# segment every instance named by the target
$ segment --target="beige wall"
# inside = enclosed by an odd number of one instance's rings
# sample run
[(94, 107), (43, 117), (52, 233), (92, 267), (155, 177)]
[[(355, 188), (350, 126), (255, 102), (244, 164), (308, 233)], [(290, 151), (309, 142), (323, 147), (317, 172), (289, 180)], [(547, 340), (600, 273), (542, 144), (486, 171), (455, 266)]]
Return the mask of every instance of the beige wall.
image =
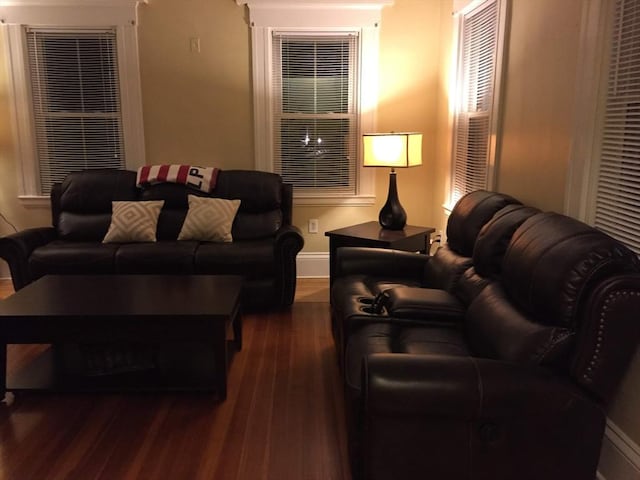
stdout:
[[(244, 9), (231, 0), (180, 0), (152, 0), (149, 4), (139, 7), (139, 51), (147, 163), (190, 163), (229, 169), (235, 168), (246, 169), (253, 167), (253, 132), (250, 57), (250, 33), (246, 22)], [(200, 53), (190, 52), (190, 38), (200, 38)]]
[[(146, 153), (146, 163), (193, 163), (218, 166), (225, 169), (253, 167), (253, 129), (251, 83), (250, 31), (246, 18), (246, 8), (237, 6), (233, 0), (187, 0), (153, 0), (139, 8), (139, 49)], [(442, 188), (436, 173), (444, 158), (436, 158), (437, 138), (447, 133), (438, 129), (438, 117), (442, 114), (441, 93), (441, 47), (450, 43), (450, 24), (451, 1), (447, 0), (396, 0), (395, 6), (383, 9), (381, 32), (379, 130), (410, 130), (424, 132), (423, 166), (398, 172), (399, 194), (410, 224), (431, 225), (441, 216)], [(377, 202), (371, 207), (295, 207), (294, 221), (305, 233), (305, 252), (328, 251), (328, 240), (322, 232), (348, 225), (375, 219), (386, 198), (389, 171), (382, 169), (376, 172)], [(17, 201), (17, 165), (10, 134), (6, 84), (3, 75), (0, 90), (1, 141), (0, 149), (0, 210), (20, 228), (50, 224), (48, 209), (27, 209)], [(309, 218), (319, 218), (320, 234), (306, 234)], [(191, 37), (200, 38), (200, 54), (189, 51)], [(9, 233), (0, 223), (1, 233)], [(3, 69), (5, 58), (0, 58)]]
[[(11, 125), (10, 104), (7, 81), (7, 59), (0, 53), (0, 213), (19, 230), (33, 226), (50, 225), (50, 210), (46, 208), (26, 208), (18, 199), (18, 172)], [(0, 236), (13, 233), (13, 229), (10, 225), (0, 218)], [(0, 278), (9, 276), (9, 272), (6, 262), (0, 260)], [(0, 52), (5, 52), (2, 37), (0, 37)]]
[[(192, 162), (224, 168), (253, 168), (253, 131), (251, 81), (250, 30), (246, 21), (247, 11), (232, 1), (189, 0), (177, 3), (167, 0), (154, 0), (140, 9), (139, 38), (147, 163)], [(420, 131), (424, 133), (423, 166), (398, 172), (398, 184), (400, 199), (407, 212), (409, 224), (431, 225), (441, 209), (434, 209), (434, 192), (438, 192), (437, 179), (431, 172), (435, 166), (440, 73), (441, 40), (447, 45), (451, 38), (441, 35), (441, 18), (443, 10), (449, 16), (451, 9), (449, 0), (396, 0), (395, 6), (383, 9), (380, 37), (380, 103), (378, 118), (378, 131)], [(376, 171), (377, 202), (372, 206), (296, 206), (292, 220), (303, 232), (306, 252), (328, 252), (328, 239), (322, 232), (375, 219), (385, 200), (388, 186), (388, 169)], [(307, 223), (310, 218), (319, 219), (319, 234), (307, 234)], [(200, 37), (201, 54), (189, 52), (190, 37)]]
[(545, 210), (563, 211), (565, 189), (572, 132), (574, 90), (582, 4), (583, 0), (535, 0), (514, 0), (512, 4), (511, 21), (506, 70), (506, 80), (504, 86), (502, 140), (500, 144), (497, 189)]
[[(576, 78), (582, 8), (587, 3), (582, 0), (535, 0), (512, 0), (511, 23), (508, 49), (502, 130), (499, 165), (497, 175), (497, 189), (515, 196), (524, 202), (545, 210), (563, 211), (572, 137), (575, 82), (581, 80)], [(637, 409), (640, 401), (640, 354), (639, 350), (607, 414), (636, 444), (640, 444), (640, 416)]]
[[(378, 131), (419, 131), (423, 133), (423, 166), (397, 170), (397, 181), (400, 201), (407, 213), (408, 223), (415, 225), (433, 225), (435, 216), (439, 215), (441, 209), (433, 207), (442, 203), (442, 199), (434, 200), (438, 192), (437, 179), (433, 172), (437, 164), (436, 152), (440, 82), (441, 43), (450, 44), (450, 38), (441, 34), (443, 27), (447, 32), (450, 26), (441, 24), (442, 11), (446, 11), (450, 22), (451, 2), (447, 0), (396, 0), (394, 6), (383, 8), (380, 36), (380, 102), (378, 110)], [(328, 240), (322, 232), (367, 221), (377, 220), (379, 211), (386, 200), (389, 178), (389, 169), (381, 169), (376, 172), (376, 204), (371, 207), (295, 207), (294, 221), (302, 230), (305, 236), (305, 252), (328, 252)], [(306, 233), (309, 218), (319, 218), (320, 233), (316, 235)]]

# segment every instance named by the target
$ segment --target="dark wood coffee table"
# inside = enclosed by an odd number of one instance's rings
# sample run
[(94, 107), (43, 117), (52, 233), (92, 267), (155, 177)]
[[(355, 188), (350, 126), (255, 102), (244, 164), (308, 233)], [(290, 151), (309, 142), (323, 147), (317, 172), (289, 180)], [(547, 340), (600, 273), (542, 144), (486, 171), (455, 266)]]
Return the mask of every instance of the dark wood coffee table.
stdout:
[[(182, 390), (215, 391), (222, 399), (226, 399), (228, 361), (233, 350), (241, 350), (242, 328), (239, 302), (242, 278), (237, 276), (183, 275), (54, 275), (41, 278), (0, 303), (0, 400), (6, 391), (35, 390), (61, 391)], [(113, 373), (88, 369), (88, 373), (68, 368), (69, 345), (81, 345), (84, 351), (108, 351), (115, 349), (114, 357), (132, 355), (124, 352), (122, 345), (132, 345), (145, 351), (140, 362), (124, 362), (124, 368)], [(49, 350), (15, 378), (6, 378), (6, 344), (42, 344), (59, 346)], [(181, 371), (158, 353), (163, 347), (180, 345), (182, 354), (198, 351), (199, 358), (189, 360), (188, 364), (200, 370), (197, 374)], [(105, 359), (106, 364), (118, 364), (122, 359)], [(174, 354), (169, 359), (183, 356)]]

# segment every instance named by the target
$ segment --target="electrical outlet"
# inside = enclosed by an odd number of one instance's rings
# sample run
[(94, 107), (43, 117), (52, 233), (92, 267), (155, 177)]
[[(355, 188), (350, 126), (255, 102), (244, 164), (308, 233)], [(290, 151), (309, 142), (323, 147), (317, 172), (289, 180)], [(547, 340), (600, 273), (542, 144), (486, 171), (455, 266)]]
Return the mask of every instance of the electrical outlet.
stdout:
[(314, 234), (318, 233), (319, 224), (318, 223), (318, 219), (309, 219), (308, 224), (308, 233), (310, 233)]

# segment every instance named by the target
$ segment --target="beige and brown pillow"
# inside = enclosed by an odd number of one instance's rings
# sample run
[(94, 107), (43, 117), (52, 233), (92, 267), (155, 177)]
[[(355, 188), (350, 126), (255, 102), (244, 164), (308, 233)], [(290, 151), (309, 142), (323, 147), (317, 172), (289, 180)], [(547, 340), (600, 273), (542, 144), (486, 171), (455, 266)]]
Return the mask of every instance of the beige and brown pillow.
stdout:
[(232, 242), (233, 239), (231, 231), (234, 219), (241, 202), (240, 200), (230, 200), (189, 195), (188, 197), (189, 207), (185, 220), (177, 240), (194, 240), (216, 242)]
[(112, 202), (112, 214), (111, 223), (107, 233), (103, 239), (103, 243), (147, 242), (156, 242), (156, 232), (159, 215), (165, 200), (159, 200), (157, 201), (116, 201)]

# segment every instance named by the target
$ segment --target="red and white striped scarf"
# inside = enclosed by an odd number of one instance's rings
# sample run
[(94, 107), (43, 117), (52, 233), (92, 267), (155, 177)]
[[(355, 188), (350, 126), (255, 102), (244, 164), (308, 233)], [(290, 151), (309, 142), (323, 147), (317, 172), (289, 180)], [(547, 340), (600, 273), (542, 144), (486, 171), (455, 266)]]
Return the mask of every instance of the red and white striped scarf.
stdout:
[(208, 193), (215, 187), (219, 169), (212, 167), (202, 167), (186, 165), (147, 165), (138, 168), (136, 183), (138, 187), (145, 185), (167, 182), (183, 184), (190, 187), (198, 189)]

